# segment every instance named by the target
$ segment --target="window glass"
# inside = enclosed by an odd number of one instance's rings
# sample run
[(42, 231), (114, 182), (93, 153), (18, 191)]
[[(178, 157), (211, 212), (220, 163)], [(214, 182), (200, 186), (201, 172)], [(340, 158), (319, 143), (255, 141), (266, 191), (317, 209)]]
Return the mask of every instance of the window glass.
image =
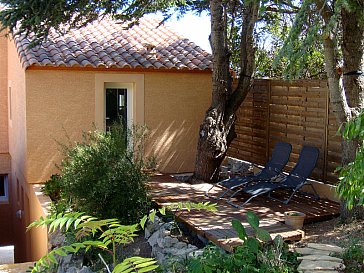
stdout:
[(7, 175), (0, 175), (0, 202), (7, 202), (8, 200), (8, 182)]
[(6, 196), (5, 187), (5, 180), (4, 176), (0, 176), (0, 197), (4, 197)]

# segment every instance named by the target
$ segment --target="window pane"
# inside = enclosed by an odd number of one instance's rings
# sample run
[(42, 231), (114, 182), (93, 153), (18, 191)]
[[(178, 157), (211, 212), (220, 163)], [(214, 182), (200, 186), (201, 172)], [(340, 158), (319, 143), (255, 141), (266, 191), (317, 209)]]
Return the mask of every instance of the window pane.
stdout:
[(6, 197), (5, 188), (5, 181), (4, 176), (0, 176), (0, 196), (4, 197), (5, 195)]

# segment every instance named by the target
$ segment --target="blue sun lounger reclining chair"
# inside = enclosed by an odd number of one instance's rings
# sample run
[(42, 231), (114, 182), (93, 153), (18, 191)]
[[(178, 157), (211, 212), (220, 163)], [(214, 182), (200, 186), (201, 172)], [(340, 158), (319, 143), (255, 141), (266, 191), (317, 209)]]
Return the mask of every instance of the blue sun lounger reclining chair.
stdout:
[[(301, 151), (297, 162), (295, 166), (288, 175), (283, 178), (281, 182), (273, 182), (272, 180), (262, 181), (255, 184), (251, 184), (245, 187), (240, 189), (230, 196), (227, 202), (235, 207), (239, 207), (243, 206), (254, 198), (267, 193), (270, 198), (280, 201), (287, 205), (293, 196), (301, 187), (307, 183), (307, 179), (310, 175), (315, 167), (318, 159), (319, 151), (316, 147), (304, 146)], [(285, 200), (281, 200), (273, 197), (269, 194), (276, 189), (284, 189), (292, 191), (291, 195)], [(251, 195), (241, 206), (234, 204), (230, 199), (240, 192), (247, 193)], [(317, 193), (311, 184), (307, 184), (312, 186), (315, 194), (318, 197)]]
[[(292, 148), (291, 144), (284, 142), (278, 142), (275, 146), (270, 160), (262, 170), (258, 173), (253, 175), (241, 176), (237, 176), (227, 179), (221, 181), (212, 186), (206, 193), (206, 196), (216, 199), (220, 199), (228, 193), (234, 194), (237, 189), (246, 185), (251, 182), (255, 181), (266, 180), (270, 180), (271, 178), (280, 174), (289, 159)], [(209, 195), (209, 191), (216, 186), (221, 187), (226, 189), (223, 193), (216, 197)]]

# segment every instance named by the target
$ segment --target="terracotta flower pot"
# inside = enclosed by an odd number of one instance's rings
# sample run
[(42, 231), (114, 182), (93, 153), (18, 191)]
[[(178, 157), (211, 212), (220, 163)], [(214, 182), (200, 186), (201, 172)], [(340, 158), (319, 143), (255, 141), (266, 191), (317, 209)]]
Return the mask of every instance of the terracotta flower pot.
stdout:
[(305, 217), (306, 217), (305, 213), (300, 212), (296, 211), (289, 211), (285, 212), (285, 224), (295, 229), (302, 229)]

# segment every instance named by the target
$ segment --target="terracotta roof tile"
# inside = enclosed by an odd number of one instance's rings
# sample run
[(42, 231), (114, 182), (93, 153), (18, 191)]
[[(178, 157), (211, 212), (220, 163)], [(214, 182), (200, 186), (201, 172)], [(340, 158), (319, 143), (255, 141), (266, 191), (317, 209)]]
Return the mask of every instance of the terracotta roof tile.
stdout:
[(142, 18), (139, 23), (131, 28), (127, 29), (125, 24), (120, 24), (105, 17), (103, 20), (95, 22), (81, 29), (72, 31), (62, 36), (52, 33), (49, 36), (49, 40), (41, 45), (31, 49), (27, 48), (30, 42), (27, 38), (21, 37), (15, 37), (15, 42), (22, 64), (25, 69), (32, 65), (37, 66), (72, 67), (88, 67), (160, 69), (195, 70), (210, 70), (212, 66), (211, 55), (187, 39), (182, 37), (163, 25), (159, 26), (159, 21), (151, 18)]

